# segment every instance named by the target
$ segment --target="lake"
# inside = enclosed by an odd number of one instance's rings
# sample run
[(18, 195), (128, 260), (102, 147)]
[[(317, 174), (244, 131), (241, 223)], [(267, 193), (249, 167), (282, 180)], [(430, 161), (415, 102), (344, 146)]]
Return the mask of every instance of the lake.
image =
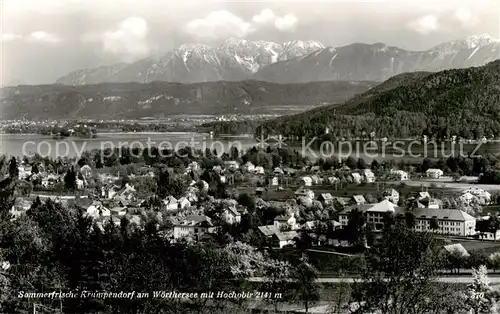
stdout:
[[(244, 151), (262, 143), (250, 136), (223, 136), (211, 138), (207, 133), (171, 132), (166, 133), (145, 132), (141, 133), (98, 133), (98, 137), (93, 139), (79, 138), (72, 137), (63, 139), (55, 139), (50, 136), (46, 136), (34, 134), (0, 134), (0, 154), (16, 156), (32, 155), (36, 152), (42, 156), (58, 157), (77, 157), (84, 151), (99, 149), (126, 147), (138, 147), (142, 148), (155, 147), (168, 148), (177, 150), (183, 147), (189, 146), (204, 150), (208, 148), (212, 150), (215, 148), (219, 153), (228, 152), (233, 145)], [(409, 161), (422, 160), (425, 156), (433, 158), (441, 157), (446, 158), (451, 155), (459, 155), (466, 156), (473, 153), (477, 156), (487, 154), (500, 154), (500, 142), (493, 142), (476, 144), (460, 143), (453, 144), (449, 143), (423, 145), (417, 142), (407, 140), (390, 143), (358, 141), (334, 142), (313, 142), (309, 140), (290, 142), (285, 140), (280, 147), (295, 149), (301, 153), (313, 159), (320, 157), (326, 158), (351, 155), (355, 157), (363, 157), (366, 161), (392, 159)], [(268, 144), (278, 146), (280, 142), (269, 140)]]

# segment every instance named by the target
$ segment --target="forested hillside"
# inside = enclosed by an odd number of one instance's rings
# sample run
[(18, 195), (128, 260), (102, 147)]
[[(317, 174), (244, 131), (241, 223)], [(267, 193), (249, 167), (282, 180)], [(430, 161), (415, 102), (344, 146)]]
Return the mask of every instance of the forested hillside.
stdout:
[(292, 116), (282, 117), (265, 123), (261, 126), (265, 133), (278, 133), (287, 135), (312, 137), (324, 134), (327, 127), (332, 136), (349, 138), (361, 136), (374, 132), (379, 136), (403, 138), (427, 135), (442, 138), (455, 135), (466, 138), (496, 137), (500, 136), (500, 59), (481, 67), (475, 67), (464, 69), (448, 70), (435, 73), (416, 73), (399, 75), (364, 93), (340, 105), (327, 106)]

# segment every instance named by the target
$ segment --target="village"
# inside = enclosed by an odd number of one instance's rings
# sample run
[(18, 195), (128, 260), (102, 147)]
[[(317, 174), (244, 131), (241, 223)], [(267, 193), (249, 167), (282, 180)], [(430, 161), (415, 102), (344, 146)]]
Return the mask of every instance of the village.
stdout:
[[(108, 167), (83, 158), (77, 162), (56, 166), (40, 158), (18, 160), (19, 179), (16, 202), (11, 211), (15, 217), (29, 210), (34, 202), (50, 199), (65, 206), (79, 209), (102, 229), (107, 222), (119, 226), (125, 222), (140, 229), (149, 219), (155, 219), (165, 236), (173, 241), (204, 242), (222, 232), (246, 240), (253, 245), (279, 248), (294, 247), (306, 233), (311, 246), (335, 248), (352, 246), (352, 232), (347, 231), (354, 212), (362, 214), (363, 224), (376, 235), (399, 216), (410, 220), (410, 227), (419, 232), (429, 231), (454, 240), (479, 239), (483, 241), (494, 241), (499, 237), (500, 223), (477, 223), (481, 221), (496, 220), (496, 212), (500, 207), (500, 195), (464, 182), (464, 188), (444, 189), (432, 182), (442, 182), (447, 179), (442, 169), (430, 168), (421, 173), (412, 166), (409, 171), (396, 168), (395, 163), (382, 165), (375, 161), (369, 166), (361, 159), (355, 162), (347, 160), (335, 167), (321, 162), (315, 164), (301, 160), (301, 167), (283, 166), (282, 159), (278, 163), (271, 161), (284, 152), (253, 149), (239, 157), (238, 151), (218, 157), (198, 159), (184, 158), (163, 169), (142, 162)], [(411, 185), (412, 182), (424, 182), (428, 184)], [(499, 189), (492, 184), (492, 190)]]

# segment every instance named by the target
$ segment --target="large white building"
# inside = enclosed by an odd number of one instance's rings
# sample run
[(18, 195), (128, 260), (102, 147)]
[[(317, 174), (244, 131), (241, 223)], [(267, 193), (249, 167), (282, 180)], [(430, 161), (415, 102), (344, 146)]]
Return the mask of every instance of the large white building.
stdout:
[(339, 213), (339, 221), (342, 227), (343, 228), (347, 226), (351, 212), (356, 209), (357, 209), (363, 212), (366, 218), (366, 223), (372, 225), (375, 231), (379, 231), (383, 229), (384, 225), (384, 216), (389, 212), (395, 216), (400, 213), (404, 212), (404, 208), (399, 207), (395, 204), (387, 200), (384, 200), (380, 202), (375, 204), (371, 204), (355, 205), (350, 207)]
[[(461, 236), (470, 236), (475, 234), (476, 219), (462, 210), (454, 209), (417, 208), (416, 208), (412, 211), (416, 218), (414, 230), (419, 231), (427, 231), (442, 234)], [(357, 209), (364, 213), (366, 219), (366, 223), (371, 225), (374, 231), (379, 231), (383, 229), (384, 225), (384, 216), (389, 212), (396, 216), (399, 214), (404, 214), (406, 210), (387, 200), (375, 204), (371, 204), (352, 206), (339, 213), (339, 221), (343, 229), (347, 226), (352, 211)], [(438, 229), (431, 229), (431, 220), (437, 219)]]

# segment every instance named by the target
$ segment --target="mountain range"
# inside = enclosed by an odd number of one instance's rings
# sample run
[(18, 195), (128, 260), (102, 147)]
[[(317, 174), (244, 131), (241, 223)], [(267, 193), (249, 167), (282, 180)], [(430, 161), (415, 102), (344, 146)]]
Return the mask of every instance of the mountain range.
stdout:
[(305, 55), (325, 47), (318, 41), (295, 41), (287, 42), (281, 45), (273, 42), (263, 41), (252, 41), (240, 39), (229, 39), (223, 44), (215, 48), (204, 44), (186, 44), (172, 50), (161, 56), (152, 56), (130, 64), (123, 63), (95, 68), (75, 71), (58, 79), (56, 83), (71, 85), (95, 84), (106, 82), (134, 82), (147, 83), (157, 81), (188, 83), (216, 81), (237, 81), (251, 79), (258, 70), (267, 65)]
[(383, 81), (395, 75), (407, 72), (422, 71), (438, 71), (446, 69), (480, 66), (500, 58), (500, 40), (483, 34), (441, 44), (425, 51), (410, 51), (380, 43), (372, 44), (356, 43), (341, 47), (325, 47), (322, 43), (315, 41), (294, 41), (281, 44), (265, 41), (254, 41), (238, 39), (231, 39), (217, 47), (200, 44), (188, 44), (172, 50), (161, 56), (154, 56), (129, 64), (123, 63), (91, 69), (77, 70), (58, 79), (57, 83), (69, 85), (81, 85), (108, 82), (134, 82), (147, 83), (157, 81), (188, 83), (216, 81), (236, 81), (250, 79), (280, 83), (296, 83), (337, 80), (350, 81)]
[(153, 117), (161, 118), (170, 115), (179, 114), (196, 115), (233, 114), (285, 114), (295, 110), (305, 110), (332, 103), (344, 102), (353, 96), (366, 91), (377, 84), (373, 82), (347, 82), (339, 81), (298, 84), (282, 84), (254, 81), (227, 82), (225, 81), (186, 84), (162, 82), (142, 83), (105, 83), (92, 85), (72, 86), (59, 84), (7, 87), (0, 89), (0, 115), (3, 120), (26, 119), (34, 120), (57, 119), (77, 119), (84, 118), (105, 119)]
[(329, 137), (340, 138), (365, 137), (373, 131), (378, 137), (400, 138), (419, 137), (423, 135), (433, 136), (437, 138), (448, 138), (454, 135), (465, 138), (500, 137), (500, 59), (484, 66), (461, 69), (446, 70), (438, 72), (417, 72), (401, 74), (390, 79), (365, 92), (355, 96), (345, 103), (325, 106), (294, 115), (285, 116), (266, 122), (258, 128), (257, 133), (281, 134), (287, 137)]

